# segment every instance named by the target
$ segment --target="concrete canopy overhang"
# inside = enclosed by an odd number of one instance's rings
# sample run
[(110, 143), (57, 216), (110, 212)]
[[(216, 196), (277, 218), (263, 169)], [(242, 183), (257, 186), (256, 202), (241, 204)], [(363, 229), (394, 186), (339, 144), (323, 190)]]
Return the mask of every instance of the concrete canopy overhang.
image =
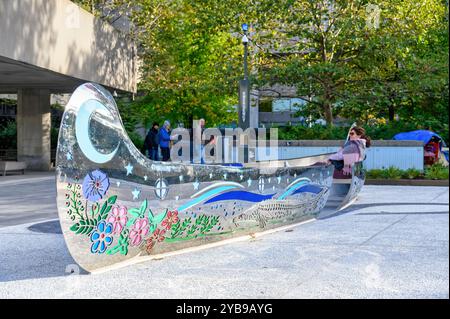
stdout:
[(137, 80), (136, 46), (130, 37), (77, 6), (69, 0), (0, 0), (0, 91), (11, 93), (21, 88), (42, 88), (49, 89), (54, 93), (70, 93), (79, 85), (86, 82), (93, 82), (98, 83), (111, 90), (127, 92), (136, 92)]
[(85, 81), (64, 75), (21, 62), (0, 57), (0, 93), (15, 93), (18, 89), (27, 88), (32, 88), (37, 89), (41, 88), (45, 89), (49, 89), (51, 93), (68, 93), (72, 92)]

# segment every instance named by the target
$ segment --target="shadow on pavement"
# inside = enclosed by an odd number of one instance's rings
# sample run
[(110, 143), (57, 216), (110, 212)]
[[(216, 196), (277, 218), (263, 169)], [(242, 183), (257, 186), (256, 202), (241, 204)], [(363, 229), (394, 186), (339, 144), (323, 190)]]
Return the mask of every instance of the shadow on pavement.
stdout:
[(45, 222), (37, 223), (26, 228), (27, 232), (19, 229), (0, 233), (0, 282), (16, 281), (30, 279), (57, 277), (66, 277), (75, 274), (86, 275), (90, 273), (80, 267), (72, 257), (69, 252), (63, 238), (59, 221), (54, 220)]

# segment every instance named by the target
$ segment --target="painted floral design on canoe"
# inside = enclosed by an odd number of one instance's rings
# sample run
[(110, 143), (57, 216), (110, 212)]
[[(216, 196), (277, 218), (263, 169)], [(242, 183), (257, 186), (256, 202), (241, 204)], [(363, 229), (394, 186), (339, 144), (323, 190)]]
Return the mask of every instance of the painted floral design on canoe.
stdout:
[(92, 243), (91, 248), (91, 253), (96, 254), (94, 253), (103, 254), (107, 248), (113, 241), (112, 233), (113, 229), (113, 225), (111, 223), (107, 223), (103, 220), (99, 222), (96, 229), (92, 233), (90, 237)]
[(144, 218), (143, 218), (136, 220), (130, 231), (130, 242), (131, 246), (137, 246), (143, 241), (144, 237), (148, 234), (149, 230), (149, 224), (148, 219)]
[(165, 240), (165, 236), (166, 230), (164, 229), (156, 229), (152, 236), (147, 239), (146, 242), (146, 249), (149, 254), (157, 242), (161, 242)]
[(89, 201), (96, 202), (100, 200), (104, 197), (110, 186), (110, 182), (108, 176), (102, 171), (97, 169), (91, 172), (86, 175), (83, 182), (82, 187), (83, 196)]
[(116, 234), (120, 234), (125, 227), (128, 220), (128, 212), (126, 207), (124, 206), (116, 206), (112, 208), (111, 212), (106, 220), (107, 222), (112, 224), (113, 226), (113, 233)]
[(167, 214), (166, 219), (163, 220), (161, 224), (161, 226), (165, 228), (166, 230), (170, 230), (173, 224), (175, 224), (179, 221), (178, 212), (177, 210), (173, 211), (168, 211)]

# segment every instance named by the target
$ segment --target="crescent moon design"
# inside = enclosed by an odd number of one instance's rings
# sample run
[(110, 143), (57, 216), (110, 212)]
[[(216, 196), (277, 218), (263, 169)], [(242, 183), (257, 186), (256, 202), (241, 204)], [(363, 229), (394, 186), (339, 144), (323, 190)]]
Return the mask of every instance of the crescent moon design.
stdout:
[(119, 143), (114, 151), (108, 154), (104, 154), (97, 151), (93, 145), (89, 137), (89, 125), (92, 114), (96, 111), (101, 110), (110, 114), (107, 108), (97, 100), (88, 100), (81, 105), (76, 118), (75, 127), (76, 138), (81, 150), (86, 157), (93, 162), (101, 164), (108, 162), (114, 157), (118, 149)]

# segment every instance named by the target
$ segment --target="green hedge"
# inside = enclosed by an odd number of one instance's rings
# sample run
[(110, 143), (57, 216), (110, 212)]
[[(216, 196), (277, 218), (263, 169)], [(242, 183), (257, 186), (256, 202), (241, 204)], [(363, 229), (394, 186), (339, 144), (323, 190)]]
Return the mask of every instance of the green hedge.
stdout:
[(17, 133), (16, 122), (14, 121), (8, 121), (0, 127), (0, 149), (16, 149), (17, 147)]
[[(279, 140), (342, 140), (346, 138), (350, 126), (338, 127), (339, 126), (330, 127), (319, 125), (308, 127), (300, 125), (298, 126), (279, 127)], [(425, 127), (412, 123), (399, 121), (391, 123), (371, 126), (363, 125), (368, 136), (373, 140), (391, 140), (397, 133), (411, 131), (421, 129), (429, 129), (429, 127)], [(441, 127), (433, 130), (442, 137), (447, 145), (449, 140), (448, 124), (442, 124)]]
[(372, 179), (421, 179), (440, 180), (444, 180), (449, 179), (449, 168), (442, 165), (438, 163), (432, 166), (427, 166), (423, 172), (419, 170), (414, 169), (402, 170), (395, 167), (390, 167), (386, 169), (375, 169), (367, 171), (366, 174), (367, 178)]

